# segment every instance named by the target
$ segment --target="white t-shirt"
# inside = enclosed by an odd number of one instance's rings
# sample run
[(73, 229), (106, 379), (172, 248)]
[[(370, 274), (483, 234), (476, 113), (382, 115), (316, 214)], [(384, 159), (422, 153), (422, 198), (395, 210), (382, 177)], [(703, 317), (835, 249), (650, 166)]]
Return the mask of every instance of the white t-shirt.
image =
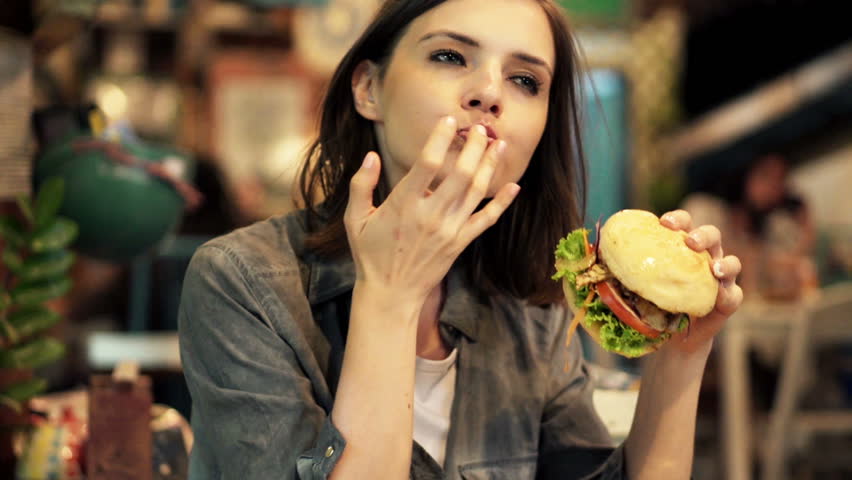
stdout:
[(416, 357), (414, 420), (413, 438), (442, 466), (444, 462), (447, 438), (450, 422), (451, 409), (455, 390), (457, 349), (454, 349), (446, 359), (436, 361)]

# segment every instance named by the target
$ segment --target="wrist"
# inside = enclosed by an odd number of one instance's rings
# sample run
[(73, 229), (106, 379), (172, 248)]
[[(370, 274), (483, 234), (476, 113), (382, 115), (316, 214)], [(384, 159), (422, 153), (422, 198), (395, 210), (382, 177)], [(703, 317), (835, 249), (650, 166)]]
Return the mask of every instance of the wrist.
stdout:
[(369, 318), (379, 320), (383, 319), (395, 325), (416, 325), (421, 310), (426, 298), (409, 292), (401, 292), (383, 285), (364, 281), (356, 280), (353, 292), (352, 308), (353, 316), (357, 313), (364, 318)]
[[(656, 371), (665, 372), (664, 376), (670, 380), (680, 377), (687, 379), (701, 378), (710, 354), (712, 350), (712, 339), (698, 348), (682, 349), (676, 347), (676, 345), (665, 345), (648, 358), (648, 366)], [(676, 342), (679, 339), (671, 339)]]

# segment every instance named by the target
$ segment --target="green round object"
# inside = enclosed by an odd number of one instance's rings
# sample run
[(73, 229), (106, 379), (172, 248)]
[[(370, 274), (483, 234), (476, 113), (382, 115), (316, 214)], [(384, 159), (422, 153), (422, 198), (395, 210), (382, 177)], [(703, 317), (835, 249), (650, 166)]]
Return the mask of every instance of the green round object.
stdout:
[(79, 235), (73, 247), (85, 255), (108, 261), (126, 261), (149, 251), (178, 226), (183, 214), (184, 200), (169, 183), (145, 170), (144, 163), (161, 162), (167, 157), (178, 158), (187, 164), (188, 160), (184, 155), (164, 147), (140, 144), (114, 144), (116, 148), (142, 161), (140, 165), (125, 165), (112, 158), (103, 150), (91, 150), (75, 151), (73, 144), (78, 141), (96, 141), (92, 137), (77, 136), (48, 148), (38, 159), (35, 170), (36, 184), (55, 175), (65, 180), (65, 194), (60, 213), (76, 222), (79, 227)]

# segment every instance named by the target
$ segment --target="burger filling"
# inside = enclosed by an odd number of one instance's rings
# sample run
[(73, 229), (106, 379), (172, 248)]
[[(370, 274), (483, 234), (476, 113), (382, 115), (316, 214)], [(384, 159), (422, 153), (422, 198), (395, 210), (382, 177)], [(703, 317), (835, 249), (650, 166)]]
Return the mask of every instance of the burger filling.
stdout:
[(629, 290), (614, 278), (602, 260), (601, 260), (590, 268), (576, 276), (576, 286), (581, 288), (607, 281), (614, 287), (615, 292), (637, 315), (641, 321), (657, 331), (673, 333), (679, 331), (682, 314), (667, 312)]
[(612, 280), (622, 298), (629, 305), (638, 313), (640, 320), (656, 330), (672, 333), (679, 331), (682, 314), (672, 313), (662, 309), (624, 287), (621, 283), (616, 280)]

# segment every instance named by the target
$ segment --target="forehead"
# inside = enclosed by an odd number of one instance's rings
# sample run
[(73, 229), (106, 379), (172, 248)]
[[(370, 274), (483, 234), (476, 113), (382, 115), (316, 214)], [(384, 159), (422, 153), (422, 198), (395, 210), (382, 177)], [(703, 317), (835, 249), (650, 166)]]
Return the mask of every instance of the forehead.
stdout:
[(447, 30), (466, 35), (480, 43), (483, 48), (510, 51), (523, 51), (543, 58), (552, 65), (555, 57), (552, 33), (547, 16), (537, 0), (448, 0), (417, 18), (412, 22), (402, 40), (403, 43), (416, 43), (424, 35), (435, 30)]

